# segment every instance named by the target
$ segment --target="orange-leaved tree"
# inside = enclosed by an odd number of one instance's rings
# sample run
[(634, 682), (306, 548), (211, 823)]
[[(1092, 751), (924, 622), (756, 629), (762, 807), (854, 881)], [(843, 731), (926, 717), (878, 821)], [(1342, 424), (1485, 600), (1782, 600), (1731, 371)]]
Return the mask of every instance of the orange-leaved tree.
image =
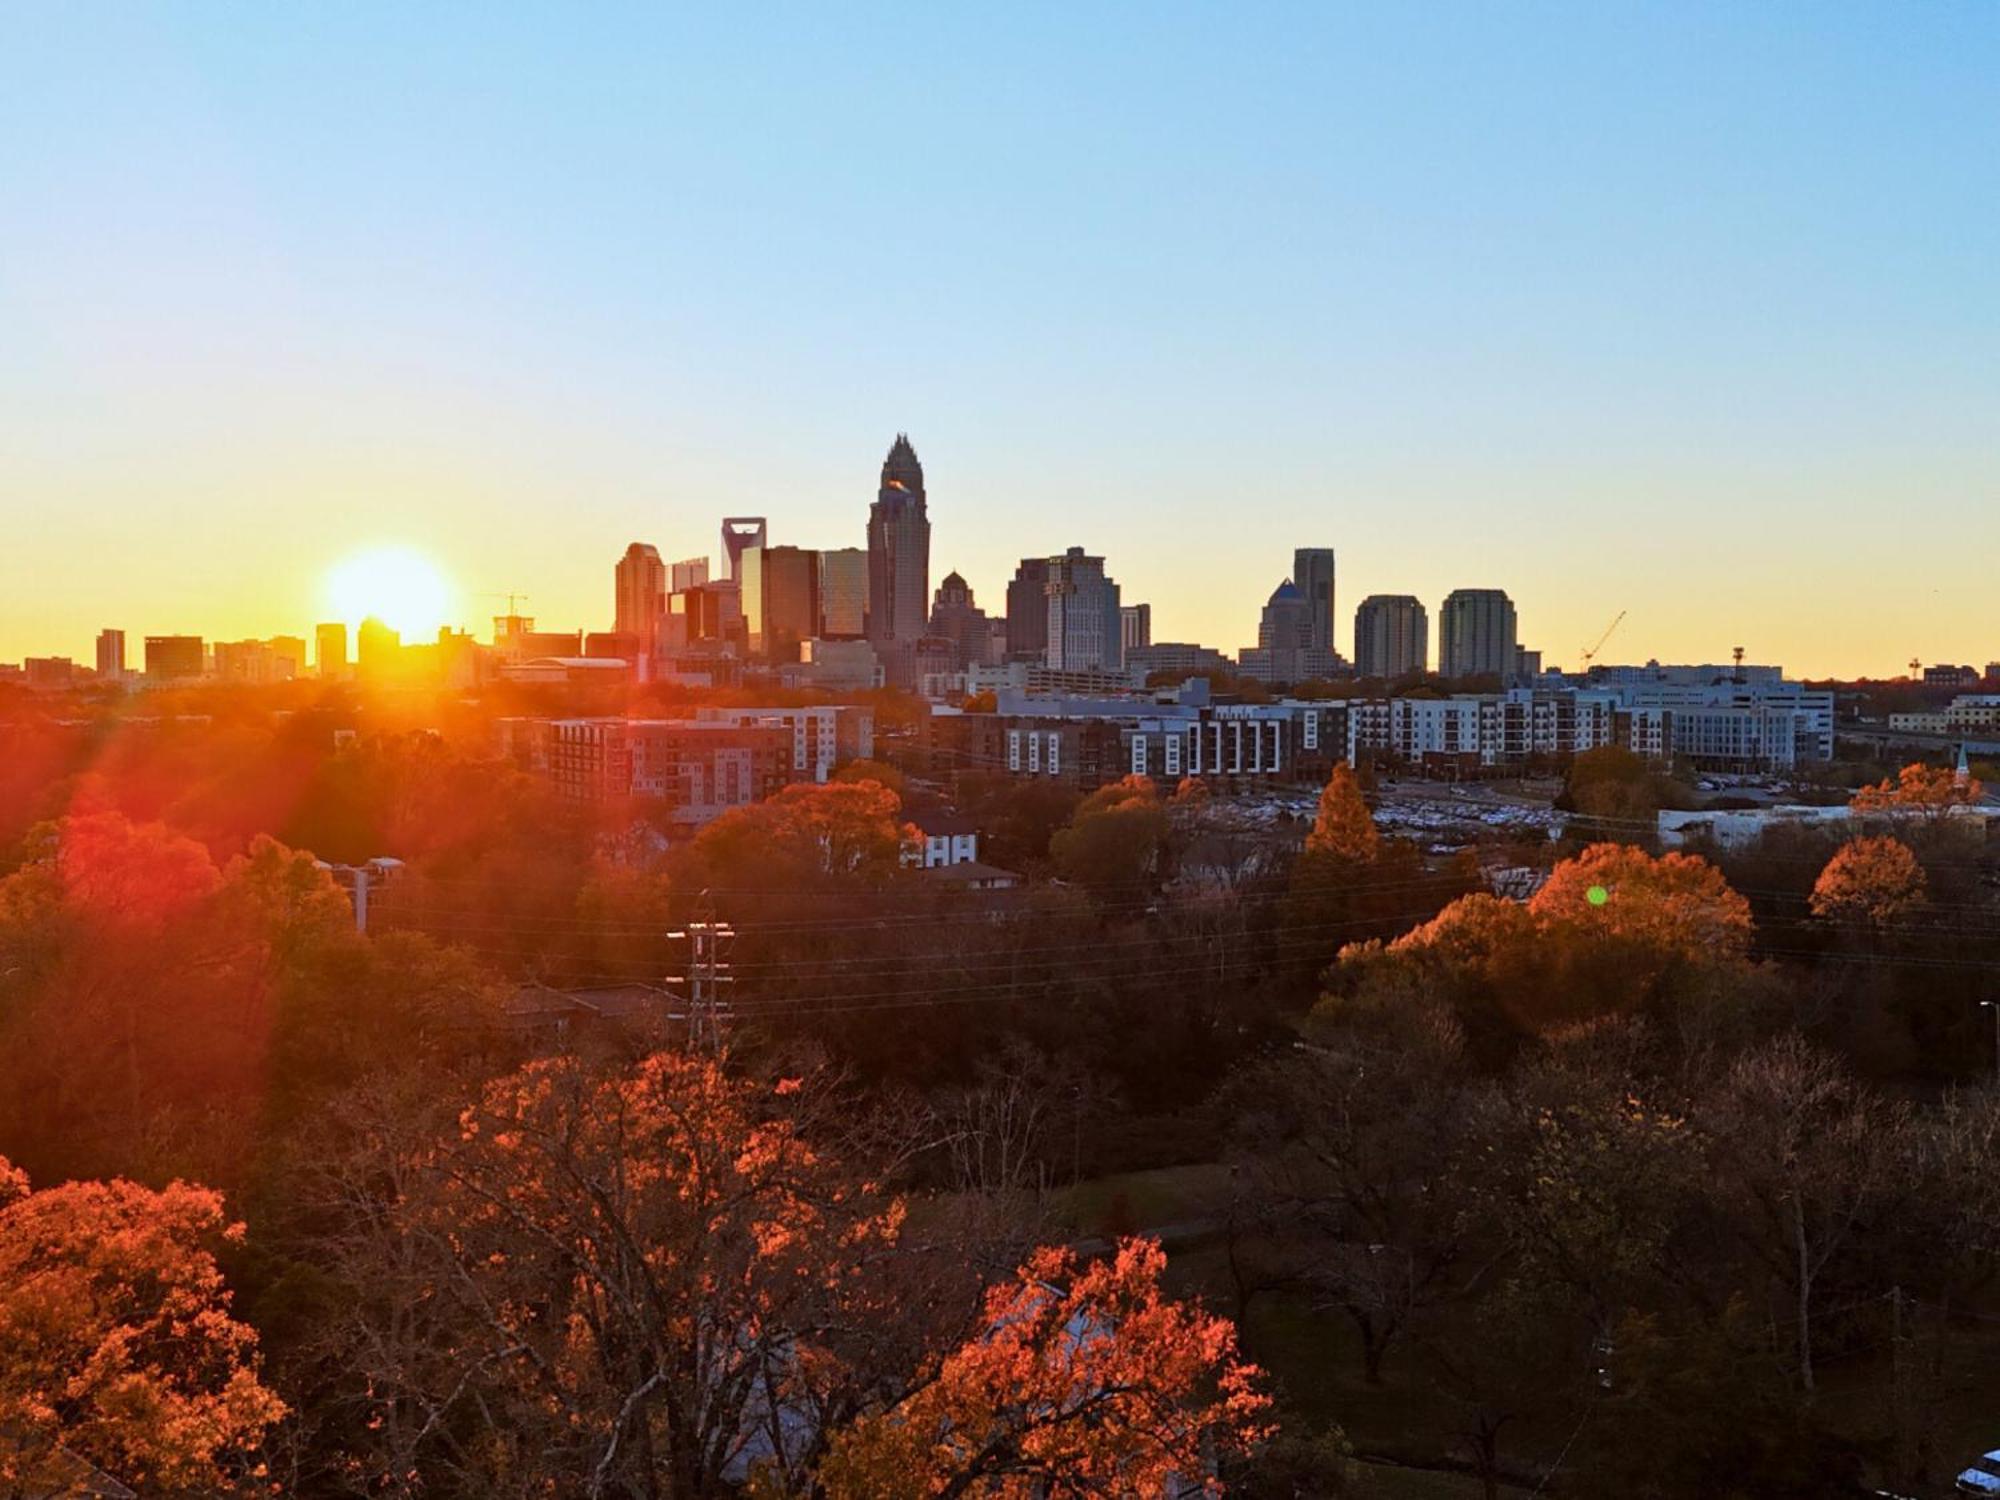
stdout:
[(1739, 959), (1749, 951), (1753, 925), (1750, 904), (1730, 886), (1720, 870), (1697, 856), (1674, 852), (1655, 857), (1631, 845), (1601, 842), (1558, 864), (1543, 887), (1530, 899), (1529, 909), (1546, 928), (1565, 927), (1583, 936), (1634, 945), (1667, 960)]
[(178, 1182), (158, 1192), (127, 1181), (75, 1182), (31, 1192), (26, 1177), (0, 1158), (0, 1495), (69, 1495), (90, 1466), (151, 1496), (232, 1494), (257, 1473), (254, 1455), (266, 1431), (284, 1415), (285, 1407), (259, 1380), (255, 1332), (230, 1315), (230, 1296), (213, 1253), (221, 1242), (241, 1237), (242, 1226), (227, 1221), (219, 1194)]
[(1168, 815), (1156, 784), (1144, 775), (1130, 775), (1096, 790), (1079, 805), (1069, 825), (1051, 837), (1050, 852), (1061, 873), (1101, 898), (1134, 894), (1150, 887), (1159, 872), (1169, 827)]
[(832, 1500), (902, 1500), (906, 1497), (978, 1495), (1023, 1500), (1047, 1494), (1111, 1497), (1219, 1492), (1216, 1464), (1243, 1456), (1266, 1434), (1269, 1399), (1259, 1388), (1259, 1372), (1238, 1356), (1233, 1324), (1194, 1305), (1170, 1300), (1159, 1287), (1166, 1258), (1155, 1241), (1125, 1240), (1112, 1258), (1081, 1266), (1070, 1250), (1044, 1248), (1010, 1278), (989, 1289), (981, 1327), (904, 1400), (861, 1419), (837, 1438), (819, 1476)]
[(1750, 908), (1717, 869), (1697, 857), (1674, 853), (1656, 858), (1631, 845), (1596, 844), (1558, 865), (1542, 888), (1523, 906), (1482, 893), (1464, 897), (1387, 946), (1357, 943), (1343, 950), (1337, 971), (1351, 992), (1411, 972), (1452, 1000), (1468, 1024), (1500, 1018), (1511, 1031), (1543, 1032), (1634, 1009), (1661, 995), (1663, 982), (1680, 973), (1708, 973), (1746, 959), (1753, 931)]
[(1316, 818), (1305, 845), (1307, 853), (1355, 863), (1372, 861), (1380, 851), (1380, 836), (1351, 766), (1345, 760), (1335, 766), (1320, 797)]
[(880, 1372), (876, 1341), (897, 1334), (900, 1297), (924, 1298), (886, 1271), (903, 1209), (824, 1146), (836, 1105), (816, 1079), (752, 1082), (708, 1060), (663, 1051), (630, 1066), (589, 1066), (572, 1057), (541, 1059), (488, 1084), (448, 1138), (418, 1145), (380, 1169), (402, 1184), (398, 1200), (370, 1233), (343, 1246), (345, 1274), (370, 1306), (354, 1351), (367, 1444), (357, 1464), (391, 1493), (413, 1472), (471, 1493), (667, 1494), (687, 1500), (733, 1494), (755, 1466), (768, 1466), (785, 1492), (796, 1492), (826, 1433), (862, 1405), (863, 1387)]
[(1932, 822), (1949, 814), (1954, 808), (1977, 803), (1983, 795), (1983, 785), (1973, 777), (1961, 782), (1952, 769), (1913, 763), (1902, 768), (1897, 777), (1858, 790), (1850, 803), (1856, 815), (1917, 818)]
[(1860, 837), (1843, 844), (1828, 861), (1815, 883), (1809, 902), (1814, 916), (1830, 922), (1879, 927), (1909, 915), (1924, 906), (1928, 887), (1924, 870), (1909, 847), (1891, 836)]

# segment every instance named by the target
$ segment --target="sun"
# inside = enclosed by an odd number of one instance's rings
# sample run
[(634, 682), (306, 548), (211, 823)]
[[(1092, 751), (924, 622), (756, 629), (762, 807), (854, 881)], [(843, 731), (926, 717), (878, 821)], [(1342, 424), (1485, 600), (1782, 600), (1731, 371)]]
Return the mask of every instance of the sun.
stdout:
[(404, 546), (383, 546), (352, 555), (333, 566), (325, 577), (325, 594), (334, 618), (355, 627), (367, 617), (376, 617), (410, 640), (432, 635), (450, 619), (454, 591), (444, 573), (424, 554)]

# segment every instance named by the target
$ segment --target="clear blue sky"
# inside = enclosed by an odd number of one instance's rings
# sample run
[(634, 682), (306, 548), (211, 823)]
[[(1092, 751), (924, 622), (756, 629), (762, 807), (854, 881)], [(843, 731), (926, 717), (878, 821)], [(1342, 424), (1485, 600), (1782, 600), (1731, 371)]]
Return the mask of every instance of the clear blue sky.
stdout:
[(852, 6), (108, 5), (0, 2), (0, 654), (86, 653), (98, 625), (234, 635), (309, 628), (327, 566), (365, 544), (409, 542), (450, 571), (467, 620), (492, 612), (483, 590), (523, 589), (546, 624), (603, 624), (613, 560), (636, 537), (675, 557), (712, 549), (720, 514), (767, 513), (779, 541), (858, 544), (882, 450), (907, 428), (928, 469), (935, 577), (957, 565), (991, 608), (1016, 557), (1078, 544), (1106, 552), (1129, 600), (1153, 601), (1156, 636), (1240, 647), (1297, 544), (1336, 546), (1343, 617), (1364, 593), (1507, 587), (1529, 640), (1565, 664), (1622, 607), (1618, 656), (1717, 659), (1734, 643), (1802, 670), (1891, 673), (1908, 659), (2000, 659), (2000, 5), (1970, 4)]

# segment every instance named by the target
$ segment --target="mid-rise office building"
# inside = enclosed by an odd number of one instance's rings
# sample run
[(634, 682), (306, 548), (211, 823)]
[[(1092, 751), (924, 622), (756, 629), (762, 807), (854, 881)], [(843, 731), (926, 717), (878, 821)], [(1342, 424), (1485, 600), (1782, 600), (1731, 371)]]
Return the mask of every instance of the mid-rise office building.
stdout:
[(1121, 638), (1123, 650), (1128, 658), (1133, 651), (1151, 646), (1151, 608), (1149, 602), (1121, 606)]
[(1011, 661), (1046, 662), (1048, 642), (1047, 584), (1049, 560), (1043, 556), (1021, 560), (1006, 592), (1006, 656)]
[(1221, 651), (1195, 643), (1181, 642), (1157, 642), (1127, 651), (1125, 666), (1140, 683), (1153, 674), (1172, 674), (1176, 680), (1200, 673), (1230, 671), (1231, 663)]
[(961, 575), (954, 571), (941, 582), (933, 599), (929, 633), (932, 638), (951, 642), (952, 661), (947, 672), (959, 672), (969, 667), (996, 664), (1004, 653), (1004, 627), (998, 632), (984, 610), (977, 605), (973, 592)]
[(1446, 678), (1490, 676), (1507, 683), (1515, 672), (1518, 641), (1516, 610), (1506, 592), (1495, 589), (1460, 589), (1447, 596), (1441, 609), (1439, 625), (1439, 673)]
[(665, 614), (668, 591), (667, 570), (654, 546), (633, 541), (614, 570), (615, 594), (614, 631), (644, 642), (652, 641)]
[(819, 575), (820, 638), (827, 640), (862, 640), (867, 634), (868, 583), (868, 554), (864, 548), (825, 549), (818, 553)]
[(1335, 554), (1333, 548), (1309, 547), (1295, 550), (1291, 580), (1304, 601), (1308, 631), (1307, 647), (1325, 653), (1330, 658), (1337, 653), (1336, 624)]
[(1355, 619), (1354, 662), (1356, 673), (1364, 679), (1382, 679), (1390, 681), (1421, 674), (1427, 670), (1429, 638), (1427, 611), (1416, 596), (1379, 594), (1366, 597), (1357, 608)]
[(207, 669), (204, 639), (197, 635), (164, 635), (144, 637), (145, 675), (150, 682), (181, 681), (201, 678)]
[(126, 638), (124, 630), (104, 629), (97, 635), (95, 652), (96, 672), (100, 679), (122, 681), (126, 672)]
[(347, 625), (343, 622), (324, 622), (314, 628), (314, 656), (316, 672), (322, 678), (345, 678), (349, 669)]
[(799, 643), (818, 634), (820, 621), (818, 553), (793, 546), (746, 547), (738, 561), (742, 608), (751, 654), (776, 662), (797, 661)]
[(928, 630), (930, 527), (922, 466), (906, 434), (898, 434), (883, 464), (877, 498), (870, 510), (867, 535), (869, 572), (868, 637), (876, 647), (892, 685), (907, 687), (915, 683), (917, 646)]
[(1119, 586), (1105, 573), (1104, 557), (1087, 555), (1081, 547), (1071, 547), (1061, 556), (1048, 558), (1046, 665), (1057, 670), (1121, 671), (1123, 666), (1121, 610)]
[(1336, 672), (1338, 664), (1331, 650), (1314, 645), (1315, 621), (1312, 605), (1293, 579), (1287, 579), (1272, 593), (1261, 613), (1257, 646), (1239, 653), (1238, 670), (1244, 675), (1269, 684), (1295, 684), (1328, 678)]

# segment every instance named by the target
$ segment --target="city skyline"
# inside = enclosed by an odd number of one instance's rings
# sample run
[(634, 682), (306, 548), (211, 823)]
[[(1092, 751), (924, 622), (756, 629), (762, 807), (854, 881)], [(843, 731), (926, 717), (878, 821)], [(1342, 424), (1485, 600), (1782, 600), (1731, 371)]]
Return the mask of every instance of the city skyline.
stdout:
[[(863, 11), (814, 27), (611, 9), (584, 23), (495, 14), (476, 27), (364, 5), (314, 19), (78, 7), (18, 9), (0, 19), (15, 84), (0, 101), (0, 378), (0, 505), (7, 523), (0, 656), (90, 655), (99, 628), (249, 637), (311, 630), (329, 568), (372, 546), (410, 547), (451, 575), (457, 623), (480, 625), (510, 590), (550, 624), (603, 625), (605, 562), (637, 539), (671, 560), (711, 551), (719, 513), (767, 514), (778, 544), (859, 546), (881, 434), (908, 429), (927, 455), (932, 578), (952, 569), (997, 601), (1021, 556), (1086, 546), (1153, 612), (1153, 637), (1240, 651), (1296, 545), (1336, 549), (1342, 598), (1503, 587), (1519, 605), (1521, 638), (1565, 666), (1621, 611), (1620, 655), (1714, 661), (1736, 645), (1809, 676), (1897, 675), (1907, 662), (1991, 659), (2000, 462), (1994, 443), (2000, 203), (1977, 190), (2000, 151), (1990, 96), (2000, 18), (1991, 8), (1782, 12), (1380, 9), (999, 18)], [(858, 87), (890, 55), (913, 92)]]

